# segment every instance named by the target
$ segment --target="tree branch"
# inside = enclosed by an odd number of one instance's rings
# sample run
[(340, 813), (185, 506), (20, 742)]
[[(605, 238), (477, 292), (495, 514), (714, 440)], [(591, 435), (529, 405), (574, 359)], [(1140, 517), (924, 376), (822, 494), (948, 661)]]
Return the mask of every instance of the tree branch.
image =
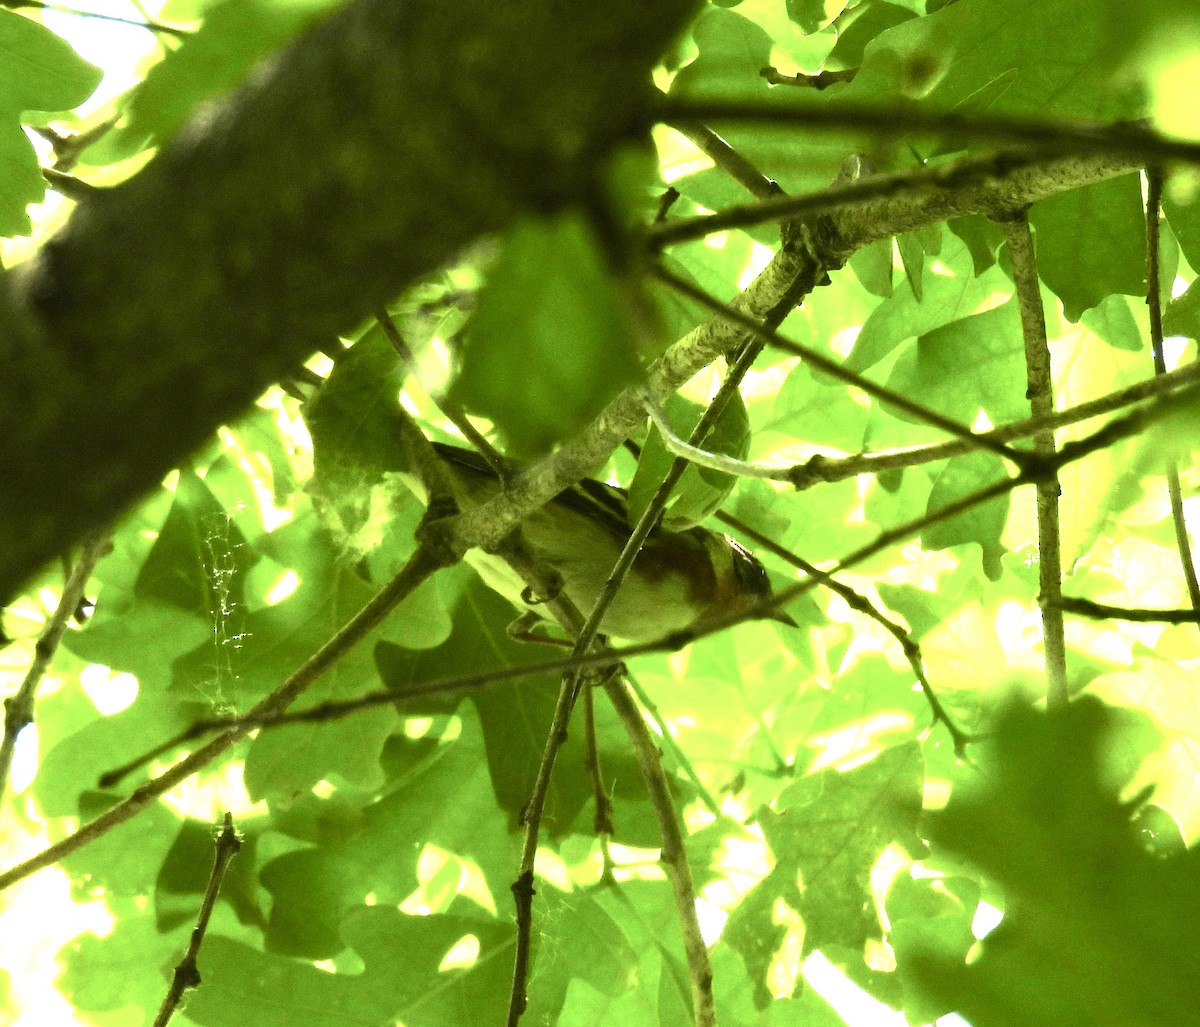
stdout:
[(800, 195), (775, 195), (760, 198), (759, 202), (732, 206), (711, 214), (656, 222), (645, 229), (644, 236), (649, 244), (660, 247), (702, 238), (715, 232), (847, 209), (880, 199), (903, 201), (941, 191), (983, 186), (1002, 196), (1016, 170), (1046, 163), (1047, 154), (1041, 150), (1002, 151), (985, 157), (966, 157), (946, 163), (893, 173), (868, 175), (848, 181), (836, 181), (827, 187)]
[(1061, 610), (1094, 619), (1114, 619), (1142, 623), (1186, 624), (1191, 623), (1200, 624), (1200, 615), (1194, 609), (1161, 609), (1131, 608), (1099, 603), (1082, 598), (1062, 596), (1060, 600)]
[(776, 182), (765, 175), (715, 131), (702, 123), (680, 123), (673, 127), (692, 142), (722, 170), (741, 185), (750, 195), (760, 199), (778, 196), (783, 192)]
[[(1160, 230), (1159, 222), (1163, 176), (1160, 168), (1152, 168), (1148, 171), (1147, 218), (1147, 303), (1149, 311), (1152, 353), (1156, 376), (1161, 376), (1167, 373), (1163, 345), (1163, 327), (1161, 303)], [(1200, 622), (1200, 587), (1186, 521), (1177, 462), (1173, 457), (1167, 457), (1165, 468), (1173, 525), (1180, 562), (1191, 606)]]
[[(864, 474), (874, 475), (889, 470), (897, 470), (966, 454), (976, 448), (970, 440), (952, 440), (931, 445), (876, 453), (869, 453), (840, 458), (817, 455), (802, 464), (774, 470), (770, 477), (790, 482), (799, 492), (820, 483), (838, 481)], [(1005, 442), (1031, 436), (1039, 431), (1057, 429), (1115, 411), (1146, 399), (1164, 395), (1200, 381), (1200, 364), (1192, 363), (1173, 372), (1147, 379), (1136, 384), (1043, 418), (1036, 417), (1010, 423), (980, 434)]]
[(1200, 162), (1200, 142), (1171, 139), (1135, 123), (1109, 124), (1076, 120), (1046, 120), (1022, 116), (1010, 116), (974, 111), (969, 114), (922, 109), (914, 104), (887, 106), (843, 103), (817, 104), (796, 101), (795, 95), (772, 102), (749, 100), (694, 99), (669, 96), (661, 98), (650, 114), (657, 121), (701, 120), (712, 123), (735, 121), (740, 123), (769, 124), (829, 132), (869, 132), (873, 137), (892, 138), (930, 135), (962, 141), (988, 142), (1009, 146), (1021, 144), (1040, 147), (1057, 154), (1108, 155), (1143, 164), (1151, 160)]
[(663, 840), (661, 858), (672, 886), (683, 936), (691, 986), (693, 1014), (696, 1027), (716, 1027), (711, 964), (696, 913), (696, 892), (684, 845), (683, 836), (658, 747), (623, 681), (617, 678), (605, 684), (606, 693), (630, 739), (649, 793)]
[[(1061, 607), (1061, 539), (1058, 500), (1062, 491), (1055, 473), (1039, 479), (1036, 484), (1039, 567), (1039, 596), (1048, 684), (1048, 705), (1051, 709), (1067, 705), (1068, 698), (1064, 628)], [(1019, 214), (1003, 220), (1002, 225), (1012, 262), (1022, 326), (1027, 370), (1027, 393), (1034, 418), (1046, 419), (1054, 414), (1054, 403), (1050, 353), (1047, 340), (1033, 240), (1026, 214), (1023, 210)], [(1056, 449), (1053, 429), (1041, 429), (1033, 436), (1034, 452), (1049, 466), (1054, 460)]]
[(200, 948), (228, 866), (241, 847), (241, 842), (234, 828), (231, 813), (225, 812), (223, 826), (216, 839), (214, 860), (209, 879), (185, 955), (177, 965), (172, 976), (172, 981), (153, 1023), (153, 1027), (166, 1027), (181, 1001), (186, 990), (199, 986), (201, 980), (197, 965)]
[[(67, 224), (30, 262), (0, 276), (0, 436), (11, 441), (0, 454), (0, 481), (23, 501), (0, 506), (0, 605), (7, 601), (31, 572), (154, 487), (171, 468), (278, 379), (480, 236), (501, 229), (525, 212), (557, 210), (593, 196), (605, 154), (637, 132), (650, 102), (649, 70), (692, 13), (697, 0), (663, 0), (650, 6), (630, 0), (571, 9), (571, 32), (563, 32), (561, 4), (498, 5), (487, 0), (353, 0), (327, 14), (254, 74), (220, 106), (207, 106), (135, 177), (79, 204)], [(587, 67), (587, 73), (547, 80), (546, 67)], [(322, 158), (313, 160), (313, 140), (321, 141)]]
[(410, 594), (428, 577), (446, 563), (443, 558), (419, 545), (405, 567), (307, 661), (276, 689), (225, 730), (163, 773), (141, 785), (129, 796), (65, 838), (25, 861), (0, 874), (0, 890), (67, 856), (148, 808), (164, 794), (202, 768), (245, 736), (262, 720), (282, 712), (353, 646), (368, 636), (400, 602)]
[(18, 737), (21, 731), (34, 720), (34, 703), (37, 690), (48, 669), (59, 644), (66, 630), (68, 621), (78, 608), (88, 580), (96, 564), (108, 549), (110, 542), (107, 532), (85, 540), (82, 550), (65, 582), (59, 603), (35, 646), (34, 660), (16, 693), (4, 701), (5, 708), (3, 739), (0, 743), (0, 797), (4, 796)]

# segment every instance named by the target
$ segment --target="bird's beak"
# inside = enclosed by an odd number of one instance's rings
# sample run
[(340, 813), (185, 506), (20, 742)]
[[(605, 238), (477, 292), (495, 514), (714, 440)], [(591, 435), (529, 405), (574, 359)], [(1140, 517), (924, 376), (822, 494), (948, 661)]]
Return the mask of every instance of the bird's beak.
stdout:
[(792, 617), (782, 610), (774, 610), (763, 619), (769, 619), (786, 625), (795, 628), (801, 627)]

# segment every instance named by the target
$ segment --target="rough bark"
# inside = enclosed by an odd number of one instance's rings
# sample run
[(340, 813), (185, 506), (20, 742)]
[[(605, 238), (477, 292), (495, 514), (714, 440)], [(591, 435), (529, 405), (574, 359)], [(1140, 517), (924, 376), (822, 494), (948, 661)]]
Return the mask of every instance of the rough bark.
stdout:
[(597, 6), (561, 0), (354, 0), (306, 32), (226, 101), (206, 108), (136, 177), (83, 203), (35, 261), (0, 277), (0, 483), (0, 599), (89, 528), (113, 518), (284, 373), (482, 234), (496, 231), (525, 210), (551, 210), (589, 197), (599, 158), (646, 120), (650, 68), (695, 7), (695, 0), (621, 0)]

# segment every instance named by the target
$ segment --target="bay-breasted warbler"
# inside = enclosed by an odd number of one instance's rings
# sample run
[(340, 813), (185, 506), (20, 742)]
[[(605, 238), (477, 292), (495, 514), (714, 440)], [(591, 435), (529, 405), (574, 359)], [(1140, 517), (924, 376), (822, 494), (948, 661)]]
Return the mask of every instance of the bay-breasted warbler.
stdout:
[[(736, 615), (772, 593), (766, 572), (755, 556), (731, 537), (699, 526), (675, 533), (660, 527), (652, 530), (601, 622), (601, 631), (612, 637), (634, 642), (651, 640), (719, 618)], [(585, 478), (528, 516), (522, 523), (519, 535), (531, 555), (559, 577), (563, 593), (586, 615), (594, 603), (632, 531), (627, 514), (627, 495), (623, 489)], [(493, 467), (475, 451), (439, 443), (435, 444), (459, 502), (474, 506), (490, 499), (503, 485)], [(490, 587), (524, 609), (525, 582), (499, 557), (473, 549), (465, 558)], [(775, 613), (770, 618), (795, 625), (786, 614)]]

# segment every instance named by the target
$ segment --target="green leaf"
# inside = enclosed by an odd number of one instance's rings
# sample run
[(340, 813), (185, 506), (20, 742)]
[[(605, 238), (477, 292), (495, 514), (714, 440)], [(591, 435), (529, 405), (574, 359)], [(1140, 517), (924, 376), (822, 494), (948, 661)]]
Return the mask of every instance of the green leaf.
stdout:
[[(527, 1013), (534, 1022), (570, 1022), (571, 1017), (583, 1017), (582, 1008), (586, 1007), (591, 1015), (613, 1016), (632, 1004), (647, 1006), (653, 1015), (659, 968), (655, 966), (651, 976), (643, 977), (639, 970), (648, 949), (656, 951), (669, 940), (655, 937), (643, 919), (650, 889), (617, 887), (613, 889), (564, 893), (554, 888), (539, 889), (539, 901), (544, 903), (547, 931), (539, 941), (530, 987), (530, 1007)], [(671, 931), (669, 941), (681, 948), (677, 931)]]
[(152, 549), (140, 571), (133, 590), (139, 599), (154, 601), (199, 616), (219, 619), (229, 611), (242, 605), (244, 576), (251, 562), (247, 550), (247, 540), (224, 507), (194, 471), (186, 470), (179, 475), (175, 501)]
[(976, 215), (968, 217), (953, 219), (947, 222), (947, 229), (965, 242), (971, 254), (975, 273), (980, 276), (997, 262), (997, 254), (1004, 242), (1003, 229), (995, 222), (981, 216)]
[[(736, 483), (734, 476), (692, 464), (688, 466), (673, 493), (664, 514), (664, 523), (669, 530), (679, 531), (697, 525), (713, 514), (727, 498)], [(631, 525), (636, 524), (674, 462), (675, 456), (667, 448), (656, 426), (651, 431), (640, 456), (637, 470), (629, 488), (629, 518)], [(701, 446), (706, 451), (745, 460), (749, 446), (749, 418), (739, 393), (730, 401)], [(668, 398), (664, 408), (674, 434), (686, 441), (705, 410), (702, 407), (676, 394)]]
[(348, 352), (344, 353), (318, 392), (305, 406), (304, 419), (312, 438), (314, 455), (313, 478), (308, 487), (324, 522), (351, 552), (367, 554), (386, 541), (401, 541), (387, 530), (397, 518), (414, 528), (420, 506), (393, 473), (407, 469), (407, 459), (400, 441), (403, 415), (399, 398), (407, 373), (381, 328), (374, 324)]
[[(1025, 395), (1025, 354), (1019, 313), (1015, 299), (986, 311), (966, 317), (920, 336), (915, 347), (905, 351), (896, 363), (887, 384), (893, 390), (910, 397), (968, 427), (982, 408), (994, 425), (1028, 416), (1028, 401)], [(917, 420), (916, 416), (900, 410), (893, 415), (905, 420)]]
[(787, 436), (819, 440), (822, 446), (845, 453), (858, 451), (863, 445), (869, 411), (848, 393), (844, 386), (832, 384), (828, 378), (813, 372), (801, 362), (788, 375), (783, 385), (776, 394), (771, 421), (765, 426)]
[(67, 110), (83, 103), (97, 87), (102, 76), (100, 69), (82, 60), (67, 43), (42, 25), (10, 11), (0, 9), (0, 236), (24, 235), (31, 231), (31, 223), (25, 212), (26, 205), (42, 201), (46, 187), (34, 150), (21, 128), (24, 111), (53, 112)]
[[(738, 204), (749, 202), (750, 198), (745, 188), (720, 167), (714, 166), (685, 176), (672, 182), (672, 186), (695, 204), (714, 211)], [(757, 242), (772, 246), (778, 245), (780, 235), (779, 225), (771, 221), (745, 227), (741, 230)], [(679, 216), (692, 213), (677, 206), (672, 208), (672, 216)], [(672, 271), (679, 274), (682, 267), (672, 266)], [(677, 338), (684, 333), (680, 332), (673, 337)]]
[[(175, 840), (162, 862), (156, 882), (154, 900), (158, 931), (165, 934), (184, 924), (193, 924), (210, 879), (219, 827), (207, 822), (189, 819), (181, 824)], [(236, 826), (241, 844), (239, 850), (227, 866), (221, 882), (220, 900), (234, 909), (242, 922), (263, 926), (265, 918), (259, 905), (258, 874), (258, 845), (267, 819), (238, 817)]]
[[(259, 1027), (288, 1027), (301, 1021), (309, 1027), (345, 1027), (348, 1010), (362, 1025), (402, 1022), (413, 1027), (449, 1027), (460, 1022), (464, 1010), (503, 1008), (511, 977), (510, 948), (511, 927), (475, 914), (408, 916), (390, 907), (363, 908), (348, 916), (342, 930), (366, 967), (359, 973), (329, 973), (310, 964), (270, 954), (218, 935), (206, 939), (198, 965), (205, 984), (188, 998), (188, 1017), (210, 1027), (243, 1027), (248, 1021)], [(444, 958), (466, 936), (479, 941), (479, 954), (471, 967), (439, 969)]]
[(865, 322), (846, 363), (848, 369), (860, 372), (876, 364), (906, 339), (923, 335), (952, 322), (995, 307), (997, 292), (1011, 293), (1011, 282), (997, 266), (977, 277), (967, 245), (957, 238), (944, 240), (938, 259), (938, 272), (923, 275), (923, 298), (917, 298), (910, 284), (897, 288), (891, 298), (878, 305)]
[(1186, 291), (1176, 298), (1164, 309), (1163, 324), (1165, 334), (1186, 336), (1195, 339), (1200, 339), (1200, 287), (1194, 281)]
[(839, 16), (836, 23), (838, 34), (837, 42), (830, 54), (826, 66), (832, 68), (857, 68), (862, 63), (866, 46), (875, 38), (888, 30), (913, 18), (916, 12), (893, 3), (872, 0), (857, 5)]
[(795, 22), (802, 32), (807, 34), (815, 32), (838, 16), (847, 4), (847, 0), (836, 0), (831, 4), (823, 0), (787, 0), (786, 6), (789, 17)]
[(1170, 180), (1162, 195), (1162, 209), (1164, 214), (1184, 256), (1193, 269), (1200, 265), (1200, 197), (1196, 196), (1194, 191), (1188, 193), (1187, 183), (1180, 183), (1176, 189), (1172, 189), (1175, 180)]
[(680, 71), (672, 84), (671, 93), (691, 97), (765, 96), (769, 87), (759, 72), (770, 64), (772, 40), (760, 26), (743, 15), (722, 9), (709, 9), (694, 25), (692, 35), (699, 52), (697, 58)]
[[(1105, 121), (1148, 115), (1143, 93), (1132, 82), (1119, 89), (1113, 82), (1112, 65), (1134, 52), (1127, 6), (1107, 1), (1090, 5), (1087, 19), (1078, 18), (1078, 5), (1068, 0), (970, 0), (946, 6), (929, 16), (903, 22), (869, 43), (862, 66), (852, 84), (837, 93), (837, 102), (878, 104), (919, 98), (926, 110), (989, 110), (996, 113), (1066, 117), (1079, 116)], [(1062, 40), (1070, 39), (1071, 61), (1062, 60)], [(1147, 8), (1147, 21), (1154, 16)]]
[[(420, 698), (421, 688), (430, 682), (476, 672), (481, 666), (510, 667), (539, 662), (546, 657), (533, 646), (515, 642), (506, 631), (513, 609), (472, 574), (455, 615), (453, 632), (441, 647), (423, 652), (411, 652), (385, 642), (375, 648), (379, 673), (386, 686), (406, 696), (404, 710), (411, 715), (447, 715), (457, 709), (458, 697), (438, 695)], [(537, 755), (544, 745), (560, 685), (556, 677), (534, 677), (528, 680), (473, 690), (468, 694), (483, 724), (487, 763), (495, 796), (515, 824), (528, 799), (537, 771)], [(556, 775), (549, 788), (545, 829), (552, 837), (570, 829), (593, 795), (588, 781), (577, 775)], [(626, 798), (645, 795), (639, 789), (640, 776), (612, 712), (606, 708), (597, 716), (602, 757)], [(622, 840), (632, 844), (653, 844), (653, 829), (638, 818), (624, 818), (620, 826)], [(560, 752), (560, 760), (583, 763), (583, 740), (572, 732)]]
[(930, 838), (990, 875), (1006, 889), (1007, 916), (983, 942), (981, 953), (966, 966), (959, 956), (931, 945), (910, 960), (914, 980), (933, 1000), (953, 1007), (978, 1027), (998, 1027), (1033, 1021), (1041, 1023), (1144, 1024), (1186, 1022), (1200, 998), (1200, 965), (1190, 940), (1200, 901), (1200, 868), (1193, 852), (1162, 859), (1145, 853), (1130, 818), (1131, 806), (1119, 801), (1125, 775), (1114, 772), (1105, 755), (1138, 718), (1107, 708), (1091, 697), (1049, 714), (1013, 705), (1000, 718), (983, 772), (960, 776), (948, 807), (929, 818)]
[[(1113, 347), (1132, 352), (1139, 352), (1144, 348), (1143, 333), (1130, 308), (1130, 302), (1125, 296), (1111, 295), (1082, 314), (1081, 323)], [(1168, 319), (1169, 309), (1164, 312), (1164, 325)]]
[[(44, 757), (35, 785), (38, 800), (49, 816), (78, 816), (84, 803), (99, 802), (95, 794), (101, 774), (125, 765), (130, 759), (180, 732), (199, 716), (210, 712), (203, 705), (183, 703), (177, 698), (141, 695), (133, 705), (114, 715), (96, 718), (55, 745)], [(127, 790), (133, 787), (126, 782), (122, 784)]]
[[(510, 232), (483, 288), (460, 355), (460, 370), (451, 390), (452, 401), (493, 421), (515, 459), (540, 455), (594, 417), (621, 389), (637, 380), (642, 373), (624, 311), (626, 302), (590, 228), (579, 215), (571, 213), (551, 220), (522, 220)], [(526, 371), (538, 367), (536, 376)]]
[[(344, 918), (371, 898), (386, 906), (397, 906), (418, 887), (418, 860), (426, 844), (474, 862), (484, 873), (496, 901), (503, 901), (517, 852), (507, 830), (507, 818), (490, 789), (479, 721), (470, 710), (463, 710), (461, 736), (443, 742), (411, 769), (384, 798), (364, 806), (360, 830), (340, 840), (319, 839), (320, 844), (290, 851), (268, 862), (262, 869), (262, 884), (273, 897), (266, 942), (273, 951), (315, 959), (334, 956), (346, 945), (341, 933)], [(446, 794), (460, 790), (461, 801), (445, 803)]]
[[(316, 652), (315, 642), (332, 637), (376, 592), (341, 561), (310, 511), (302, 511), (291, 524), (269, 536), (263, 547), (284, 568), (290, 568), (298, 579), (298, 588), (284, 600), (247, 615), (241, 623), (237, 646), (228, 655), (224, 686), (227, 695), (248, 703), (276, 688)], [(334, 722), (301, 724), (261, 733), (252, 744), (246, 764), (246, 785), (254, 796), (285, 795), (305, 790), (334, 773), (365, 787), (382, 783), (379, 758), (384, 742), (398, 722), (394, 710), (378, 706)], [(383, 636), (396, 643), (435, 644), (447, 633), (449, 622), (435, 582), (428, 582), (404, 601), (390, 616)], [(329, 700), (348, 699), (377, 686), (370, 648), (360, 645), (352, 648), (305, 693), (301, 706)], [(176, 665), (176, 688), (203, 688), (213, 677), (211, 658), (203, 648), (180, 660)]]
[(902, 875), (893, 885), (887, 896), (886, 910), (891, 927), (888, 933), (888, 942), (895, 953), (897, 970), (905, 989), (904, 1010), (911, 1022), (932, 1022), (952, 1009), (944, 1002), (932, 1001), (924, 994), (917, 981), (910, 980), (910, 959), (919, 962), (933, 952), (941, 960), (953, 963), (963, 963), (975, 941), (972, 926), (980, 896), (979, 883), (968, 877), (914, 878)]
[[(1001, 574), (1000, 558), (1006, 550), (1000, 543), (1009, 508), (1009, 494), (1005, 494), (954, 516), (940, 521), (924, 529), (921, 535), (922, 545), (930, 549), (946, 548), (967, 542), (977, 543), (981, 546), (985, 570), (990, 580), (996, 581)], [(1004, 475), (1004, 465), (997, 455), (977, 452), (949, 460), (935, 478), (928, 505), (928, 512), (933, 512), (1002, 479)]]
[(1062, 300), (1069, 320), (1078, 321), (1083, 312), (1113, 293), (1145, 295), (1145, 227), (1139, 179), (1137, 175), (1129, 175), (1047, 198), (1032, 207), (1028, 217), (1034, 230), (1039, 275)]
[(920, 803), (922, 768), (919, 746), (912, 743), (888, 749), (867, 764), (849, 771), (828, 770), (790, 785), (772, 808), (759, 816), (763, 832), (775, 856), (775, 867), (738, 907), (726, 927), (725, 940), (741, 954), (756, 985), (759, 1008), (767, 1003), (766, 973), (789, 932), (776, 908), (781, 904), (804, 921), (804, 952), (835, 942), (857, 948), (880, 933), (870, 891), (870, 871), (883, 851), (893, 841), (920, 852), (915, 830)]
[(874, 295), (884, 298), (890, 297), (893, 292), (893, 281), (892, 238), (877, 241), (859, 249), (849, 259), (848, 264), (864, 287)]
[(207, 7), (200, 27), (151, 69), (129, 103), (127, 124), (121, 130), (123, 136), (143, 146), (154, 146), (169, 138), (204, 101), (215, 99), (240, 84), (255, 65), (277, 50), (317, 18), (338, 6), (338, 0), (225, 0)]
[(161, 969), (182, 951), (186, 940), (158, 933), (153, 917), (144, 911), (136, 911), (122, 903), (113, 910), (119, 916), (114, 930), (102, 938), (93, 933), (85, 933), (69, 943), (59, 955), (63, 965), (61, 988), (68, 999), (78, 1010), (99, 1013), (125, 1009), (121, 1015), (127, 1015), (129, 1007), (148, 1010), (157, 1008), (168, 985), (168, 975)]
[[(160, 867), (178, 831), (180, 817), (159, 803), (151, 807), (136, 820), (123, 823), (106, 832), (92, 844), (62, 859), (61, 867), (89, 889), (101, 889), (114, 896), (145, 896), (151, 892)], [(79, 813), (82, 820), (91, 820), (114, 805), (113, 795), (91, 791), (81, 797)], [(125, 749), (126, 754), (138, 751), (137, 744)]]

